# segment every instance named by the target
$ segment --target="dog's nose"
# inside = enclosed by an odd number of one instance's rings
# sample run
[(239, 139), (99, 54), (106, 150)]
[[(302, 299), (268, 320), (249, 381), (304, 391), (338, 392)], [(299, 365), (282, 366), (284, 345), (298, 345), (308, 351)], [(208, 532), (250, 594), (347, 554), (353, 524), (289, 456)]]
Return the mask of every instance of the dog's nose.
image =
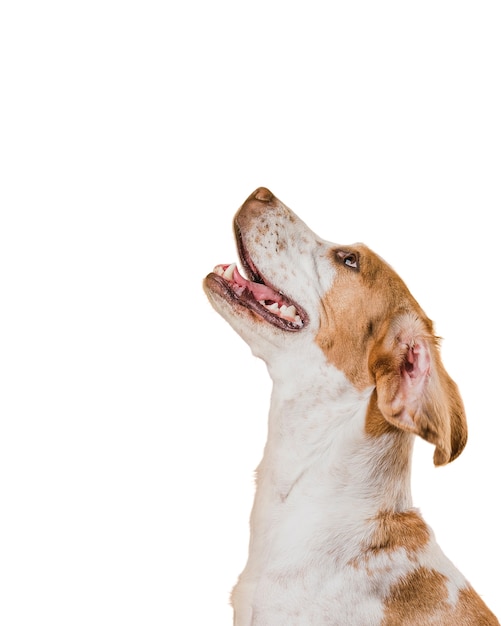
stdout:
[(280, 203), (270, 190), (264, 187), (259, 187), (248, 197), (238, 211), (235, 217), (235, 229), (245, 230), (251, 223), (254, 219), (258, 218), (268, 211), (278, 207)]
[(262, 202), (270, 202), (274, 197), (271, 191), (264, 187), (260, 187), (254, 192), (253, 197), (253, 198)]

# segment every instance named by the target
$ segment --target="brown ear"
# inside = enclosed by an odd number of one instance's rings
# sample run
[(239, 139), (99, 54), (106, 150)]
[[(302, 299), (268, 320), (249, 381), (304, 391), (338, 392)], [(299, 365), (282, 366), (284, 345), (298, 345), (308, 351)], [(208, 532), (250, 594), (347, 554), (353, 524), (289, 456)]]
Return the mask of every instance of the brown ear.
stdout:
[(375, 379), (378, 406), (384, 418), (392, 425), (420, 436), (436, 446), (434, 457), (434, 465), (443, 465), (455, 459), (464, 448), (467, 438), (467, 428), (463, 404), (456, 385), (446, 372), (441, 361), (436, 338), (427, 328), (427, 323), (416, 314), (402, 312), (384, 330), (371, 351), (369, 358), (369, 367)]

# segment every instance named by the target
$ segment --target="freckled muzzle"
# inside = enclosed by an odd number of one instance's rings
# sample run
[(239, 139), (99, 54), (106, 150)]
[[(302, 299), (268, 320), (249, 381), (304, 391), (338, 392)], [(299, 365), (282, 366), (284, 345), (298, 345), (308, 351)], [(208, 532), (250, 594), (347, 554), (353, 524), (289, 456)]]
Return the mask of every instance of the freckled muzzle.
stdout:
[(264, 188), (258, 188), (246, 201), (237, 213), (234, 222), (234, 228), (239, 256), (248, 279), (239, 272), (235, 264), (219, 264), (206, 278), (204, 283), (205, 289), (220, 296), (232, 306), (249, 310), (256, 314), (266, 322), (285, 331), (296, 332), (302, 330), (308, 321), (308, 317), (303, 308), (266, 279), (262, 274), (254, 261), (251, 257), (244, 243), (244, 237), (246, 230), (251, 228), (258, 220), (266, 225), (266, 213), (271, 208), (275, 208), (279, 202), (270, 191)]

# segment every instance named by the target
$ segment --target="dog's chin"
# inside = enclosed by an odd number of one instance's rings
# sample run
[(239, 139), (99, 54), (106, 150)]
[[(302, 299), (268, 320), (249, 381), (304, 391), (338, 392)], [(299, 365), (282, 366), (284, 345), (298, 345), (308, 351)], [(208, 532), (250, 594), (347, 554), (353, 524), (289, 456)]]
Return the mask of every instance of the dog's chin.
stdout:
[(207, 276), (204, 282), (204, 288), (213, 305), (225, 318), (236, 317), (253, 327), (263, 325), (285, 332), (295, 333), (301, 331), (307, 323), (307, 315), (299, 305), (283, 294), (274, 290), (263, 282), (256, 282), (248, 280), (241, 276), (234, 264), (217, 266), (214, 271)]

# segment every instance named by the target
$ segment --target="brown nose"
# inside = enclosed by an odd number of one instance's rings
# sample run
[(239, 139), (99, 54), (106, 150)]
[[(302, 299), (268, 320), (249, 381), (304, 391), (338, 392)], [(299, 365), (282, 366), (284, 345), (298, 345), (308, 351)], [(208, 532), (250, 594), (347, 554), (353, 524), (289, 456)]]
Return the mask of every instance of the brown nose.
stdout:
[(251, 196), (251, 198), (253, 198), (262, 202), (270, 202), (274, 197), (271, 191), (264, 187), (259, 187)]
[(271, 209), (279, 202), (269, 189), (263, 187), (259, 187), (248, 197), (238, 211), (235, 217), (235, 229), (246, 230), (254, 219), (258, 218)]

